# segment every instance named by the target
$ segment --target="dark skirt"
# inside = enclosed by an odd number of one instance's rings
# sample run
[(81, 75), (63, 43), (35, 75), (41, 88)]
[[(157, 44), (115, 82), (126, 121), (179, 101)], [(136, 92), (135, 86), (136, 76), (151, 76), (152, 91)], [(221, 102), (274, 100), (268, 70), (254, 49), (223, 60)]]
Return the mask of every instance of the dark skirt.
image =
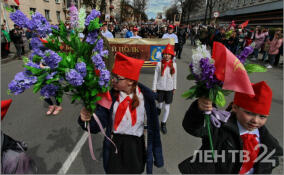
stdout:
[(113, 138), (112, 139), (115, 144), (116, 144), (118, 151), (117, 155), (115, 152), (115, 148), (112, 144), (110, 150), (110, 155), (107, 169), (106, 173), (111, 174), (140, 174), (144, 172), (145, 165), (146, 161), (146, 154), (145, 141), (144, 136), (138, 137), (129, 135), (113, 134)]

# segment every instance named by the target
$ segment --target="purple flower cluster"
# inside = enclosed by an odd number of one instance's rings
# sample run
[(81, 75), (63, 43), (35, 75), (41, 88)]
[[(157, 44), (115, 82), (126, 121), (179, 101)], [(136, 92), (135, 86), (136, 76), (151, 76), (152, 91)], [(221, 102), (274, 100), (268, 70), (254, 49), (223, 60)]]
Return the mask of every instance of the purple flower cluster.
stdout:
[(87, 17), (85, 21), (85, 25), (88, 26), (92, 20), (93, 20), (99, 16), (101, 15), (99, 11), (96, 11), (94, 8), (89, 15)]
[(24, 28), (28, 26), (27, 25), (29, 22), (29, 20), (25, 14), (24, 14), (19, 10), (18, 10), (15, 12), (10, 14), (10, 19), (17, 25)]
[(104, 50), (100, 52), (100, 54), (103, 58), (104, 57), (108, 56), (109, 53), (108, 50)]
[(41, 15), (41, 14), (37, 12), (33, 14), (31, 20), (28, 22), (27, 27), (28, 28), (33, 31), (36, 31), (39, 36), (44, 38), (47, 35), (52, 32), (52, 31), (51, 27), (49, 23), (46, 19), (46, 18)]
[(98, 54), (94, 54), (96, 55), (92, 56), (92, 60), (95, 65), (96, 69), (100, 70), (100, 71), (104, 69), (105, 69), (105, 64), (100, 54), (96, 53)]
[(79, 86), (83, 84), (84, 80), (81, 74), (76, 71), (77, 70), (72, 69), (67, 73), (66, 74), (66, 79), (71, 85), (75, 86)]
[(50, 67), (52, 69), (57, 68), (58, 66), (58, 64), (62, 59), (57, 53), (51, 50), (46, 50), (44, 53), (43, 63)]
[(103, 49), (103, 39), (100, 39), (97, 43), (93, 50), (99, 52), (101, 52)]
[(77, 63), (75, 67), (76, 71), (80, 73), (83, 77), (85, 77), (87, 73), (86, 66), (87, 65), (83, 62), (79, 62), (81, 63)]
[(59, 30), (59, 29), (58, 25), (51, 25), (51, 28), (54, 29)]
[(70, 24), (71, 28), (75, 28), (78, 24), (78, 11), (76, 7), (77, 6), (72, 5), (69, 9), (70, 13), (69, 12), (70, 20)]
[(214, 74), (215, 70), (215, 68), (214, 64), (211, 64), (209, 58), (202, 58), (200, 61), (201, 75), (199, 76), (193, 73), (193, 65), (191, 62), (190, 67), (192, 73), (195, 77), (197, 81), (203, 82), (205, 83), (207, 88), (209, 89), (214, 87), (214, 85), (222, 85), (222, 82), (217, 79)]
[(94, 44), (97, 39), (98, 35), (98, 32), (96, 31), (91, 31), (93, 32), (89, 32), (86, 39), (86, 42), (90, 44)]
[(32, 49), (43, 49), (44, 47), (44, 46), (38, 37), (33, 37), (30, 42)]
[(101, 87), (104, 86), (108, 86), (108, 84), (110, 80), (110, 72), (106, 69), (102, 69), (104, 70), (100, 70), (100, 73), (99, 82), (98, 82)]
[(52, 84), (48, 84), (44, 86), (40, 91), (41, 96), (45, 97), (46, 98), (55, 97), (56, 95), (57, 89), (58, 91), (58, 86)]
[(26, 62), (26, 65), (34, 68), (40, 69), (40, 66), (37, 64), (31, 61), (30, 60), (27, 64)]
[(251, 54), (252, 54), (254, 49), (252, 48), (254, 47), (248, 46), (244, 48), (244, 50), (239, 54), (241, 55), (237, 55), (237, 57), (240, 61), (243, 65), (244, 63), (245, 62), (247, 57)]
[(47, 80), (52, 79), (53, 79), (53, 76), (57, 74), (57, 71), (53, 72), (52, 73), (47, 75), (46, 78)]
[(8, 87), (11, 92), (12, 93), (16, 95), (17, 95), (23, 92), (27, 89), (29, 88), (37, 82), (37, 77), (33, 76), (29, 76), (24, 72), (20, 72), (15, 75), (14, 80), (13, 80), (9, 83)]

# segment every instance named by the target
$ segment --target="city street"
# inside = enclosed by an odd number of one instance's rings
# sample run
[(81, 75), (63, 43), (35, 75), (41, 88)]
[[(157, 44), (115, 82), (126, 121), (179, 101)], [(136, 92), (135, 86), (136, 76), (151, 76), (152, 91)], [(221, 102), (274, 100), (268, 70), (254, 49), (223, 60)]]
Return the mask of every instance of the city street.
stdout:
[[(5, 117), (2, 122), (2, 131), (17, 140), (25, 141), (28, 145), (28, 153), (35, 162), (38, 168), (38, 173), (43, 174), (68, 173), (66, 174), (87, 174), (104, 173), (102, 162), (102, 144), (103, 138), (102, 134), (92, 135), (94, 151), (97, 161), (92, 160), (89, 152), (88, 143), (85, 132), (80, 127), (77, 122), (82, 104), (71, 104), (71, 98), (67, 96), (64, 97), (62, 105), (63, 109), (59, 115), (55, 116), (46, 116), (47, 106), (43, 100), (41, 100), (39, 94), (34, 94), (31, 89), (17, 96), (7, 94), (8, 85), (16, 73), (23, 70), (23, 64), (21, 60), (13, 60), (1, 65), (1, 100), (12, 98), (13, 101)], [(178, 72), (177, 88), (167, 124), (168, 134), (166, 135), (161, 134), (161, 138), (163, 147), (164, 161), (165, 165), (161, 168), (154, 168), (153, 173), (164, 174), (179, 174), (178, 164), (185, 159), (192, 155), (201, 145), (201, 139), (192, 136), (186, 133), (182, 127), (182, 121), (185, 113), (190, 105), (195, 100), (186, 100), (180, 96), (195, 83), (192, 81), (188, 81), (186, 78), (189, 72), (189, 63), (191, 59), (192, 46), (187, 43), (184, 47), (181, 60), (177, 60), (177, 74)], [(271, 109), (271, 116), (268, 117), (267, 126), (273, 136), (277, 138), (281, 146), (283, 146), (283, 67), (270, 69), (265, 73), (256, 73), (249, 75), (252, 82), (266, 81), (273, 90), (273, 97)], [(140, 78), (140, 82), (151, 88), (153, 78), (154, 68), (143, 68)], [(273, 170), (273, 173), (282, 174), (283, 164), (281, 160), (281, 166)], [(227, 103), (231, 102), (233, 98), (233, 93), (228, 97), (226, 97)]]

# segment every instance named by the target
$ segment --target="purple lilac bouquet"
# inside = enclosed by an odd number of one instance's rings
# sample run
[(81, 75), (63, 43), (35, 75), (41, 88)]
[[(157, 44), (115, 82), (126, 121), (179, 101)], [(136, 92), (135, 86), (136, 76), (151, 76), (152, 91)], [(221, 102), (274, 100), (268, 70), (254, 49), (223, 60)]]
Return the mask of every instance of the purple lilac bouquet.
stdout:
[(184, 97), (190, 99), (196, 97), (203, 97), (203, 96), (207, 97), (213, 102), (217, 105), (223, 107), (226, 103), (225, 99), (225, 95), (228, 95), (228, 91), (222, 89), (223, 82), (217, 79), (215, 75), (214, 76), (215, 70), (214, 61), (215, 60), (211, 59), (211, 55), (208, 50), (207, 50), (205, 45), (199, 45), (194, 51), (193, 49), (192, 61), (189, 66), (190, 72), (190, 73), (187, 78), (189, 80), (195, 80), (196, 84), (196, 85), (192, 86), (189, 90), (182, 95)]
[(250, 46), (248, 46), (244, 48), (242, 52), (238, 55), (237, 56), (237, 57), (244, 66), (247, 72), (247, 73), (260, 72), (266, 72), (267, 70), (266, 68), (262, 66), (257, 64), (253, 64), (249, 63), (249, 61), (247, 59), (248, 56), (253, 53), (254, 48)]
[[(15, 78), (10, 82), (8, 92), (16, 95), (22, 93), (27, 89), (33, 86), (33, 93), (40, 92), (40, 95), (45, 98), (55, 97), (61, 103), (63, 94), (67, 94), (72, 96), (72, 103), (78, 100), (82, 100), (85, 106), (90, 112), (94, 112), (96, 106), (95, 103), (101, 99), (100, 94), (109, 91), (110, 72), (107, 70), (103, 59), (108, 57), (108, 51), (103, 49), (103, 41), (98, 34), (101, 26), (99, 22), (100, 12), (93, 10), (86, 18), (86, 11), (83, 7), (79, 11), (73, 5), (70, 9), (70, 21), (72, 32), (67, 30), (63, 22), (60, 23), (59, 26), (52, 26), (41, 14), (37, 12), (32, 15), (30, 20), (25, 14), (18, 10), (10, 14), (10, 18), (19, 26), (31, 30), (33, 34), (31, 41), (32, 52), (29, 58), (24, 58), (24, 71), (16, 74)], [(87, 31), (81, 39), (82, 31)], [(96, 74), (97, 70), (101, 73)]]

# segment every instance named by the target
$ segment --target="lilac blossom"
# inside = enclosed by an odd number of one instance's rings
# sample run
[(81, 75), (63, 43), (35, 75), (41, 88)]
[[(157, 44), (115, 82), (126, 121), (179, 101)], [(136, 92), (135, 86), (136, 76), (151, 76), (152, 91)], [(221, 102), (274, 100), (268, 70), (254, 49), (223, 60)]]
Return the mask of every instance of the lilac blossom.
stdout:
[(240, 61), (243, 65), (244, 63), (245, 62), (247, 57), (251, 54), (252, 54), (254, 49), (252, 48), (254, 47), (248, 46), (244, 48), (244, 50), (239, 54), (241, 55), (237, 55), (237, 57)]
[(105, 64), (100, 54), (96, 53), (93, 57), (92, 55), (92, 60), (95, 65), (96, 69), (101, 70), (105, 69)]
[(99, 52), (101, 52), (103, 49), (103, 39), (99, 39), (99, 40), (93, 50)]
[(98, 32), (96, 31), (91, 31), (93, 32), (89, 32), (86, 39), (86, 42), (90, 44), (94, 44), (96, 41), (98, 36)]
[(70, 24), (71, 28), (76, 28), (78, 24), (78, 12), (77, 8), (73, 5), (69, 8)]
[(104, 86), (108, 86), (108, 84), (110, 80), (110, 72), (108, 70), (104, 69), (99, 71), (101, 72), (100, 73), (99, 82), (98, 82), (101, 87)]
[(83, 62), (79, 62), (81, 63), (77, 63), (75, 67), (76, 71), (78, 71), (84, 78), (86, 76), (87, 72), (86, 68), (86, 64)]
[(57, 71), (53, 72), (52, 73), (47, 75), (46, 78), (48, 80), (53, 79), (54, 75), (58, 74), (57, 73)]
[(29, 88), (37, 82), (37, 77), (34, 76), (30, 76), (25, 73), (27, 72), (20, 72), (15, 75), (14, 80), (13, 80), (9, 83), (8, 87), (11, 92), (12, 93), (16, 95), (17, 95), (25, 91), (25, 90)]
[(27, 23), (27, 28), (28, 28), (33, 31), (36, 31), (39, 36), (42, 37), (46, 37), (46, 35), (50, 34), (52, 31), (51, 27), (49, 23), (40, 13), (37, 12), (32, 15), (32, 19)]
[(72, 69), (67, 73), (66, 74), (66, 79), (71, 85), (75, 86), (79, 86), (83, 84), (84, 80), (81, 74), (76, 71), (77, 70)]
[(29, 63), (26, 63), (27, 66), (35, 68), (40, 69), (40, 68), (39, 64), (37, 64), (31, 61), (27, 62)]
[(32, 49), (37, 49), (35, 48), (42, 49), (44, 48), (44, 46), (38, 37), (33, 37), (30, 42)]
[(57, 53), (51, 50), (46, 50), (44, 53), (43, 63), (48, 66), (52, 69), (57, 68), (58, 66), (58, 64), (62, 59)]
[(205, 83), (207, 88), (209, 89), (214, 87), (214, 85), (222, 85), (222, 82), (217, 79), (214, 74), (215, 72), (215, 68), (214, 64), (211, 64), (209, 58), (201, 58), (200, 61), (201, 74), (198, 75), (193, 72), (193, 66), (194, 66), (191, 62), (190, 67), (192, 73), (195, 77), (197, 81), (200, 81)]
[(41, 96), (45, 97), (46, 98), (55, 97), (56, 95), (57, 89), (58, 91), (58, 86), (52, 84), (48, 84), (44, 86), (40, 91)]
[(26, 15), (19, 10), (17, 10), (17, 11), (10, 14), (10, 17), (13, 22), (17, 25), (24, 28), (25, 27), (27, 27), (27, 25), (29, 22), (29, 20)]
[(108, 50), (104, 50), (100, 52), (100, 54), (103, 58), (104, 57), (108, 56), (109, 53)]
[(101, 15), (99, 11), (96, 11), (94, 8), (89, 15), (87, 17), (85, 21), (85, 25), (88, 26), (92, 20), (93, 20)]

